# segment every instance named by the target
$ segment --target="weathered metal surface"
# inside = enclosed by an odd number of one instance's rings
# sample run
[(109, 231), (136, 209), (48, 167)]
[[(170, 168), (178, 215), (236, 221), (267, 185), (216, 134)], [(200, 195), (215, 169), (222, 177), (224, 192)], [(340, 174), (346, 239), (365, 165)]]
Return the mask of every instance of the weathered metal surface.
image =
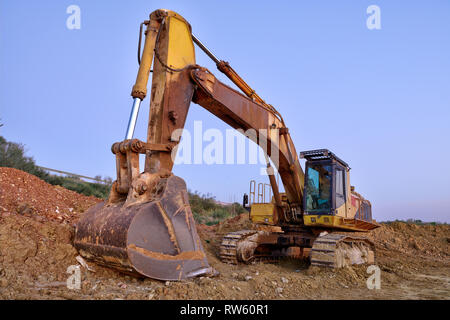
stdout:
[[(190, 78), (190, 68), (195, 65), (195, 53), (189, 24), (180, 16), (170, 11), (165, 11), (167, 15), (160, 27), (160, 31), (155, 48), (155, 55), (153, 71), (150, 107), (147, 137), (147, 142), (154, 144), (165, 144), (179, 141), (173, 136), (177, 129), (183, 129), (194, 90), (194, 84)], [(146, 154), (145, 172), (156, 172), (163, 169), (171, 171), (173, 166), (173, 159), (171, 153), (153, 151)]]
[(154, 201), (135, 205), (127, 206), (124, 202), (116, 204), (99, 204), (87, 211), (77, 225), (74, 244), (82, 256), (88, 259), (104, 265), (111, 266), (120, 270), (139, 274), (156, 279), (167, 280), (179, 280), (198, 275), (212, 273), (198, 236), (188, 201), (185, 183), (180, 177), (171, 176), (163, 181), (165, 185), (160, 197)]
[[(191, 75), (192, 79), (198, 86), (193, 97), (193, 102), (197, 103), (234, 128), (246, 131), (252, 128), (257, 133), (256, 137), (248, 137), (258, 143), (262, 140), (267, 140), (265, 153), (276, 163), (280, 163), (278, 169), (291, 206), (300, 208), (302, 204), (303, 185), (304, 174), (299, 162), (295, 148), (288, 131), (284, 124), (274, 112), (272, 112), (265, 107), (219, 81), (218, 79), (204, 68), (192, 69)], [(280, 213), (280, 221), (286, 220), (284, 214)], [(266, 137), (261, 134), (261, 129), (266, 131)], [(272, 154), (272, 143), (275, 147), (274, 150), (277, 154)], [(273, 157), (278, 156), (278, 159)]]

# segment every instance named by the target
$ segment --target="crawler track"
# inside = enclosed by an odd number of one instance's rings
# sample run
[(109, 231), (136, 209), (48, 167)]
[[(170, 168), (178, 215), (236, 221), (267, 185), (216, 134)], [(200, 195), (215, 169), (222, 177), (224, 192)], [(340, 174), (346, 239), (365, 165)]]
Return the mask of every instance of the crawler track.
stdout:
[(373, 243), (366, 238), (332, 233), (319, 237), (314, 241), (311, 253), (311, 265), (323, 267), (338, 268), (354, 264), (374, 263), (375, 251), (375, 247)]
[(238, 258), (238, 254), (237, 249), (238, 243), (248, 237), (257, 233), (257, 231), (253, 230), (242, 230), (240, 231), (232, 232), (225, 235), (222, 241), (220, 248), (220, 257), (221, 261), (229, 264), (233, 264), (237, 265), (239, 263)]
[[(330, 233), (313, 239), (308, 233), (303, 236), (313, 243), (309, 254), (311, 265), (323, 267), (335, 268), (339, 268), (355, 264), (362, 264), (366, 263), (373, 264), (375, 259), (375, 246), (371, 241), (364, 237), (360, 237), (347, 234)], [(280, 258), (287, 257), (280, 249), (276, 247), (271, 250), (262, 250), (256, 249), (261, 243), (261, 231), (249, 230), (243, 230), (229, 233), (224, 236), (220, 248), (220, 257), (221, 261), (229, 264), (250, 263), (259, 262), (270, 263), (277, 262)]]

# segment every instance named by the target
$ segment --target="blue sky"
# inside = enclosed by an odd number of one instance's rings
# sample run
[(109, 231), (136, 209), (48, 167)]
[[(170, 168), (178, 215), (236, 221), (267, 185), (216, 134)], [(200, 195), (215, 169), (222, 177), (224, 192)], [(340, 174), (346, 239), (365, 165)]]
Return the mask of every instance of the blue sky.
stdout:
[[(415, 218), (450, 222), (450, 173), (448, 169), (450, 128), (450, 1), (416, 1), (347, 0), (339, 1), (88, 1), (84, 0), (58, 1), (17, 1), (0, 1), (0, 117), (3, 123), (0, 134), (10, 141), (21, 142), (40, 165), (87, 175), (115, 176), (115, 160), (109, 149), (112, 143), (123, 139), (132, 102), (129, 94), (137, 73), (136, 53), (139, 24), (155, 9), (166, 8), (180, 13), (191, 23), (194, 33), (219, 57), (228, 61), (265, 100), (277, 107), (284, 117), (298, 151), (319, 148), (329, 148), (351, 165), (351, 184), (372, 203), (374, 216), (378, 220)], [(263, 182), (259, 165), (178, 165), (173, 171), (185, 179), (190, 189), (212, 194), (222, 201), (240, 200), (252, 178)], [(216, 128), (225, 131), (228, 127), (199, 106), (192, 103), (186, 126), (191, 131), (195, 120), (203, 120), (203, 129)], [(374, 4), (381, 8), (381, 30), (370, 30), (366, 27), (367, 7)], [(81, 30), (66, 29), (67, 7), (74, 4), (81, 8)], [(145, 140), (149, 102), (145, 99), (135, 136)], [(213, 70), (218, 78), (229, 83), (201, 51), (197, 50), (197, 62)]]

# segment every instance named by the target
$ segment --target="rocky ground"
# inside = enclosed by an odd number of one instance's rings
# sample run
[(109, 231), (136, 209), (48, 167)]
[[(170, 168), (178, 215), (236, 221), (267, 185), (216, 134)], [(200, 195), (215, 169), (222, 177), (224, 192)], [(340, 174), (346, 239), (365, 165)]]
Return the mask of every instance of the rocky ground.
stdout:
[(450, 253), (449, 249), (450, 229), (448, 225), (418, 225), (402, 223), (385, 224), (370, 234), (377, 247), (377, 264), (381, 270), (381, 290), (369, 290), (365, 284), (369, 275), (366, 271), (367, 266), (358, 266), (337, 270), (328, 270), (310, 267), (306, 261), (283, 261), (278, 264), (259, 264), (234, 266), (221, 263), (218, 258), (218, 248), (221, 236), (227, 232), (250, 227), (245, 214), (212, 226), (201, 225), (197, 227), (210, 263), (221, 274), (212, 278), (203, 277), (181, 282), (164, 282), (148, 279), (138, 279), (89, 263), (91, 271), (81, 266), (81, 290), (67, 289), (68, 267), (81, 264), (76, 259), (78, 255), (72, 244), (74, 224), (86, 209), (101, 200), (91, 197), (86, 197), (59, 187), (52, 186), (29, 174), (10, 168), (0, 168), (0, 299), (450, 299)]

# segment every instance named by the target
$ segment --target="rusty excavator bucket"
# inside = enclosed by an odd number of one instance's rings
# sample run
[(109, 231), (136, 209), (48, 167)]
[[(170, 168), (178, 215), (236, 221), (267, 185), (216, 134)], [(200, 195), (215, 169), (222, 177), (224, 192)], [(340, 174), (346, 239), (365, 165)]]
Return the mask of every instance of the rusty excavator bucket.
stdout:
[[(177, 132), (183, 128), (194, 90), (194, 85), (190, 79), (190, 72), (195, 65), (195, 57), (190, 25), (179, 14), (166, 10), (157, 10), (150, 15), (150, 19), (141, 24), (147, 27), (145, 33), (146, 38), (136, 82), (132, 90), (134, 101), (125, 141), (114, 143), (111, 149), (116, 158), (117, 180), (113, 183), (108, 200), (89, 209), (81, 218), (76, 227), (74, 243), (80, 254), (87, 259), (121, 271), (162, 280), (179, 280), (200, 275), (211, 275), (216, 273), (209, 265), (200, 240), (189, 204), (185, 181), (172, 174), (173, 159), (180, 136)], [(154, 57), (153, 73), (147, 142), (132, 138), (140, 104), (147, 94), (147, 83)], [(141, 174), (139, 167), (139, 154), (145, 154), (145, 169)]]
[(75, 245), (82, 256), (99, 264), (110, 267), (129, 273), (135, 273), (159, 280), (179, 280), (205, 274), (212, 274), (213, 270), (209, 266), (198, 236), (188, 201), (185, 182), (180, 178), (173, 175), (160, 179), (154, 189), (154, 200), (138, 204), (128, 206), (123, 201), (115, 204), (101, 203), (89, 209), (82, 218), (77, 225), (76, 232)]

